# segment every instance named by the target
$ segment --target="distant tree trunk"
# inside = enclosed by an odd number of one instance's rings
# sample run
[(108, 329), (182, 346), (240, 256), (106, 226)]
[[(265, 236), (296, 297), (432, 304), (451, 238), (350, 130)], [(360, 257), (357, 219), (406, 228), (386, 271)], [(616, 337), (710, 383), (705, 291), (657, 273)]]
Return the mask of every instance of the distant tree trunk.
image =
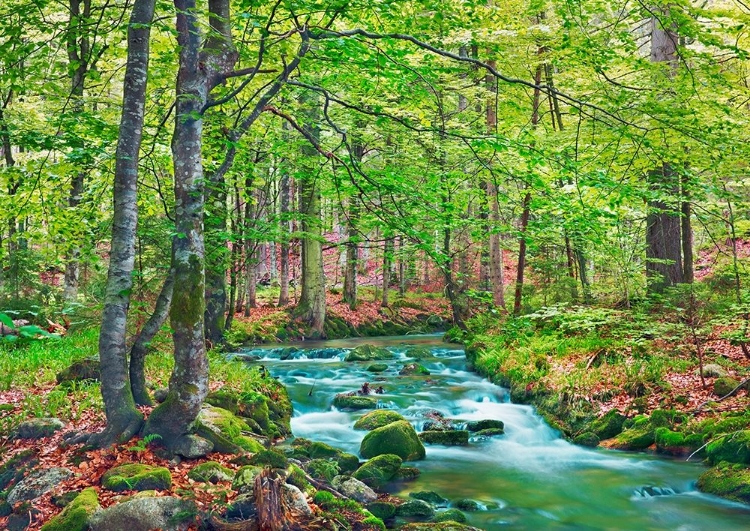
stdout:
[(350, 200), (349, 210), (347, 218), (346, 249), (346, 255), (343, 300), (349, 304), (350, 309), (355, 310), (357, 305), (357, 281), (358, 257), (359, 245), (358, 247), (359, 234), (357, 228), (357, 223), (359, 216), (359, 205), (356, 198), (352, 197)]
[[(10, 103), (12, 98), (13, 92), (9, 91), (0, 108), (0, 139), (2, 143), (2, 150), (6, 168), (10, 168), (16, 165), (13, 156), (13, 149), (11, 141), (10, 132), (5, 117), (5, 110)], [(9, 214), (8, 225), (7, 252), (9, 259), (9, 264), (8, 271), (10, 274), (9, 283), (12, 285), (17, 284), (17, 279), (13, 279), (11, 274), (19, 268), (14, 266), (14, 261), (18, 259), (15, 250), (15, 243), (13, 240), (17, 222), (15, 213), (11, 212), (6, 212)], [(8, 172), (8, 197), (14, 196), (17, 192), (21, 183), (14, 177), (12, 172)], [(2, 263), (0, 263), (0, 288), (6, 279), (3, 273), (4, 268)], [(0, 235), (2, 234), (2, 230), (0, 230)]]
[(519, 238), (519, 253), (517, 265), (517, 274), (515, 287), (514, 306), (513, 315), (520, 315), (522, 308), (523, 291), (527, 244), (526, 235), (530, 213), (531, 194), (527, 192), (524, 197), (522, 205), (522, 213), (519, 230), (521, 235)]
[(154, 13), (155, 0), (135, 0), (128, 28), (128, 50), (123, 90), (123, 104), (115, 160), (114, 191), (114, 209), (110, 258), (99, 343), (99, 352), (101, 371), (101, 389), (107, 422), (105, 430), (89, 439), (89, 443), (98, 446), (108, 446), (115, 442), (128, 440), (140, 430), (143, 420), (142, 414), (136, 409), (130, 383), (126, 355), (126, 324), (135, 258), (136, 229), (138, 216), (137, 207), (137, 173), (144, 118), (145, 98), (148, 74), (150, 29)]
[(682, 250), (683, 252), (683, 282), (688, 283), (693, 283), (694, 279), (693, 235), (691, 219), (692, 211), (688, 187), (688, 179), (683, 177), (682, 185), (681, 222)]
[(163, 284), (156, 301), (155, 307), (150, 317), (139, 333), (130, 351), (130, 365), (129, 370), (131, 390), (136, 404), (141, 405), (154, 405), (147, 390), (145, 374), (145, 360), (150, 343), (159, 331), (168, 317), (173, 293), (174, 277), (170, 271)]
[[(290, 270), (289, 266), (290, 254), (289, 237), (290, 231), (290, 222), (288, 218), (290, 211), (290, 177), (289, 173), (288, 162), (284, 160), (281, 167), (281, 177), (279, 185), (279, 201), (281, 236), (279, 263), (279, 280), (280, 290), (278, 306), (285, 306), (289, 304), (289, 290)], [(289, 127), (288, 123), (284, 122), (285, 128)]]
[(257, 308), (257, 288), (258, 266), (258, 246), (253, 241), (249, 240), (246, 243), (247, 255), (248, 257), (246, 267), (246, 301), (247, 299), (245, 315), (246, 317), (250, 316), (250, 308)]
[(232, 242), (230, 266), (230, 284), (228, 310), (225, 326), (226, 331), (230, 331), (234, 318), (238, 298), (239, 278), (243, 270), (241, 261), (243, 247), (241, 229), (243, 223), (239, 192), (239, 189), (235, 181), (234, 190), (234, 206), (233, 214), (230, 218), (232, 235)]
[[(492, 175), (485, 183), (488, 206), (487, 221), (488, 229), (487, 279), (492, 291), (493, 304), (501, 310), (505, 311), (504, 284), (504, 265), (500, 234), (498, 230), (500, 221), (497, 185)], [(494, 76), (488, 75), (484, 80), (491, 94), (486, 103), (486, 126), (489, 134), (497, 134), (497, 115), (495, 110), (497, 90), (497, 81)], [(497, 63), (493, 60), (488, 60), (488, 64), (494, 68)]]
[(394, 237), (390, 236), (386, 236), (384, 240), (383, 265), (382, 290), (381, 306), (385, 307), (389, 307), (389, 291), (391, 276), (394, 247)]
[(408, 259), (405, 251), (404, 236), (398, 236), (398, 249), (399, 253), (398, 266), (399, 295), (402, 299), (406, 293), (408, 279), (407, 278), (407, 261)]

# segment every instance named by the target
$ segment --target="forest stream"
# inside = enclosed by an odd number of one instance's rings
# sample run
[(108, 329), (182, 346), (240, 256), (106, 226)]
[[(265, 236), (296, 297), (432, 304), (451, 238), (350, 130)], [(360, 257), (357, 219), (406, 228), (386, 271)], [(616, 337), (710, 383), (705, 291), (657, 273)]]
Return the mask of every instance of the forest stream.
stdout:
[[(426, 460), (404, 463), (418, 467), (422, 473), (416, 480), (389, 484), (389, 491), (402, 497), (413, 491), (433, 490), (450, 501), (465, 499), (478, 501), (482, 510), (467, 513), (468, 523), (484, 529), (669, 530), (745, 530), (750, 522), (750, 508), (698, 492), (694, 483), (704, 468), (697, 457), (689, 462), (645, 454), (583, 448), (564, 441), (530, 406), (512, 404), (507, 391), (468, 370), (462, 348), (441, 342), (440, 336), (406, 336), (301, 343), (292, 345), (301, 349), (285, 360), (280, 360), (281, 347), (260, 347), (243, 350), (242, 354), (259, 356), (262, 364), (287, 386), (294, 405), (293, 435), (321, 441), (356, 455), (366, 432), (353, 430), (354, 421), (366, 412), (342, 412), (330, 407), (335, 394), (359, 390), (364, 382), (384, 387), (385, 393), (377, 395), (379, 407), (397, 410), (421, 432), (426, 413), (437, 410), (447, 418), (464, 420), (499, 419), (505, 423), (505, 434), (488, 438), (473, 437), (467, 446), (427, 446)], [(386, 347), (396, 355), (384, 373), (376, 374), (367, 371), (368, 362), (343, 362), (347, 350), (365, 343)], [(427, 346), (435, 357), (419, 361), (431, 372), (430, 376), (399, 376), (408, 346)]]

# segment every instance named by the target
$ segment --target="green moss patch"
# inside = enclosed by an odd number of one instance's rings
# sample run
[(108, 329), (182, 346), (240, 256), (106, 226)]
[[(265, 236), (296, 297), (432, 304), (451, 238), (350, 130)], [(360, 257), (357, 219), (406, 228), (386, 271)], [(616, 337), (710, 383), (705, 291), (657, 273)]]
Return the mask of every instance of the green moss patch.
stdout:
[(403, 460), (398, 455), (388, 454), (382, 454), (371, 459), (361, 466), (352, 476), (372, 487), (381, 487), (393, 478), (401, 466)]
[(724, 461), (726, 462), (744, 464), (750, 464), (750, 430), (740, 430), (723, 436), (718, 440), (711, 443), (707, 446), (706, 451), (709, 461), (714, 464)]
[(233, 476), (233, 471), (214, 461), (206, 461), (208, 462), (201, 463), (192, 468), (187, 477), (195, 481), (215, 483), (222, 481), (230, 481)]
[(104, 474), (101, 482), (103, 488), (117, 492), (132, 490), (142, 491), (147, 490), (163, 490), (171, 488), (171, 473), (166, 467), (157, 467), (135, 463), (131, 463), (118, 466), (111, 469)]
[(369, 432), (362, 441), (360, 448), (360, 456), (370, 458), (385, 454), (395, 454), (405, 461), (423, 459), (426, 453), (425, 449), (416, 432), (409, 422), (403, 420), (392, 423)]
[(368, 413), (359, 418), (354, 425), (354, 429), (361, 430), (365, 430), (369, 431), (400, 420), (404, 420), (404, 417), (395, 411), (384, 409), (380, 409)]
[(97, 493), (95, 489), (90, 487), (84, 490), (80, 493), (64, 508), (62, 512), (41, 527), (42, 531), (86, 531), (88, 528), (88, 521), (91, 515), (100, 508)]
[(722, 463), (722, 464), (703, 473), (698, 480), (697, 486), (701, 491), (744, 503), (750, 503), (750, 468), (737, 464)]

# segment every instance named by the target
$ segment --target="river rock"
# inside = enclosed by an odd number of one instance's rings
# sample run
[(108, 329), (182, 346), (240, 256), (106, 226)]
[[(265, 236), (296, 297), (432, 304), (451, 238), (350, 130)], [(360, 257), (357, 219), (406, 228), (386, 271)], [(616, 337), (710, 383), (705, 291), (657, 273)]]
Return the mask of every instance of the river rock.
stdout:
[(75, 498), (66, 505), (62, 512), (55, 516), (40, 529), (43, 531), (87, 531), (89, 527), (89, 519), (95, 512), (101, 509), (98, 502), (98, 495), (94, 488), (89, 487), (80, 492)]
[(394, 354), (384, 348), (374, 346), (366, 343), (365, 345), (361, 345), (350, 351), (343, 360), (348, 362), (361, 361), (390, 360), (394, 358)]
[(372, 487), (381, 487), (393, 478), (401, 466), (402, 460), (398, 455), (390, 454), (383, 454), (372, 458), (360, 467), (352, 476)]
[(214, 444), (210, 441), (204, 438), (194, 434), (188, 434), (179, 438), (172, 449), (174, 454), (190, 459), (194, 459), (206, 456), (209, 453), (214, 449)]
[(197, 513), (197, 508), (193, 502), (175, 497), (167, 496), (163, 497), (151, 497), (133, 498), (93, 514), (89, 521), (90, 531), (150, 531), (157, 529), (164, 531), (186, 531), (192, 523)]
[(198, 416), (198, 427), (196, 431), (198, 435), (211, 441), (214, 445), (214, 450), (221, 453), (241, 453), (242, 450), (254, 453), (261, 451), (265, 448), (259, 441), (243, 433), (251, 433), (251, 429), (247, 423), (227, 409), (206, 405), (201, 410)]
[(238, 495), (227, 508), (225, 515), (226, 520), (249, 520), (254, 518), (257, 514), (257, 508), (254, 496), (252, 493), (247, 493)]
[(715, 495), (743, 503), (750, 504), (750, 468), (740, 465), (727, 463), (725, 462), (716, 467), (710, 469), (702, 474), (699, 478), (697, 484), (699, 490), (706, 493)]
[(724, 435), (719, 439), (709, 444), (706, 448), (706, 453), (711, 464), (717, 464), (721, 462), (726, 462), (750, 465), (750, 430), (742, 430)]
[(715, 380), (713, 386), (713, 394), (718, 397), (723, 397), (727, 395), (740, 385), (739, 381), (733, 378), (729, 377), (720, 377)]
[(332, 486), (348, 497), (364, 504), (372, 502), (377, 499), (377, 494), (367, 485), (363, 482), (353, 477), (341, 476), (336, 476), (332, 482)]
[(377, 399), (368, 396), (364, 396), (353, 394), (339, 394), (334, 397), (332, 405), (340, 410), (351, 410), (374, 409), (377, 407)]
[(470, 432), (478, 432), (484, 430), (493, 429), (497, 429), (504, 430), (504, 422), (499, 420), (491, 419), (484, 419), (477, 421), (471, 421), (466, 423), (466, 429)]
[(33, 500), (41, 496), (56, 486), (63, 481), (73, 476), (73, 472), (66, 468), (58, 467), (39, 469), (35, 470), (19, 482), (10, 490), (7, 496), (7, 501), (10, 505), (14, 505), (19, 502)]
[(411, 499), (396, 507), (395, 516), (428, 519), (434, 517), (436, 511), (427, 502), (417, 499)]
[(67, 382), (89, 380), (100, 380), (100, 362), (98, 358), (94, 357), (88, 357), (73, 361), (71, 365), (56, 375), (56, 380), (59, 385)]
[(462, 499), (455, 502), (454, 505), (457, 508), (463, 511), (472, 512), (478, 511), (482, 509), (481, 505), (477, 501), (469, 499)]
[(386, 501), (378, 501), (376, 500), (366, 505), (366, 509), (376, 517), (382, 519), (380, 520), (385, 520), (394, 516), (396, 508), (394, 504)]
[(645, 449), (655, 443), (655, 432), (650, 426), (646, 425), (645, 427), (635, 427), (625, 430), (607, 443), (607, 447), (612, 449), (636, 451)]
[(402, 466), (396, 473), (393, 479), (395, 481), (411, 481), (416, 479), (420, 476), (421, 472), (419, 468), (411, 466)]
[(444, 507), (448, 505), (448, 500), (433, 491), (418, 491), (416, 492), (410, 492), (409, 497), (421, 500), (431, 504), (432, 505), (438, 507)]
[(364, 438), (360, 447), (360, 456), (370, 458), (385, 454), (395, 454), (405, 461), (423, 459), (425, 455), (425, 449), (416, 432), (409, 422), (403, 420), (392, 423), (369, 432)]
[(354, 429), (361, 430), (365, 430), (369, 431), (400, 420), (405, 420), (403, 416), (394, 411), (385, 409), (379, 409), (365, 414), (356, 421), (354, 425)]
[(592, 432), (598, 436), (600, 440), (608, 439), (614, 437), (622, 432), (623, 427), (626, 417), (617, 410), (613, 409), (591, 423), (588, 431)]
[(600, 440), (598, 436), (593, 432), (587, 431), (576, 436), (573, 441), (576, 445), (587, 447), (595, 447), (599, 445)]
[(433, 357), (433, 354), (429, 348), (423, 347), (411, 347), (406, 350), (405, 355), (408, 358), (416, 359), (417, 360), (421, 360)]
[(118, 492), (129, 490), (141, 491), (150, 490), (165, 490), (170, 488), (172, 483), (170, 470), (164, 467), (158, 467), (136, 463), (129, 463), (114, 467), (107, 471), (101, 478), (101, 483), (103, 488), (111, 491)]
[(388, 365), (384, 363), (376, 363), (367, 367), (367, 371), (376, 373), (380, 373), (385, 371), (388, 369)]
[(263, 468), (259, 466), (250, 465), (246, 465), (237, 470), (232, 485), (232, 489), (243, 494), (253, 494), (255, 478), (262, 472)]
[(19, 424), (15, 431), (15, 438), (22, 439), (39, 439), (50, 436), (64, 427), (65, 425), (60, 419), (54, 418), (34, 418)]
[(419, 375), (423, 376), (430, 375), (430, 371), (420, 364), (416, 363), (409, 363), (404, 365), (400, 371), (399, 370), (399, 375), (404, 376), (408, 376)]
[(448, 509), (444, 511), (439, 513), (438, 513), (432, 518), (431, 522), (450, 522), (465, 523), (467, 520), (467, 518), (463, 512), (457, 509)]
[(299, 488), (294, 485), (283, 483), (280, 488), (282, 501), (291, 514), (297, 517), (306, 517), (312, 515), (312, 510), (308, 504), (305, 496)]
[[(728, 374), (726, 370), (721, 365), (715, 364), (707, 364), (703, 366), (703, 377), (726, 377)], [(694, 372), (700, 376), (700, 369), (699, 369)]]
[(451, 446), (463, 445), (467, 445), (469, 440), (469, 431), (465, 430), (452, 430), (450, 431), (424, 431), (419, 434), (419, 438), (423, 443), (430, 444), (435, 444)]

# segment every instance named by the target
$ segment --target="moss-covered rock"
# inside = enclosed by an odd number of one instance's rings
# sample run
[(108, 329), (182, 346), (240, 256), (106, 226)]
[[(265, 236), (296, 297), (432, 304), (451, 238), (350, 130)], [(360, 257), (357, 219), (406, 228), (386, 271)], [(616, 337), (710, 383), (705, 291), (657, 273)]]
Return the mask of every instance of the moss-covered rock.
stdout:
[(363, 361), (388, 360), (393, 359), (394, 357), (393, 353), (384, 348), (374, 346), (369, 344), (361, 345), (350, 351), (343, 360), (348, 362)]
[(69, 503), (65, 507), (62, 512), (54, 517), (42, 527), (42, 531), (86, 531), (88, 528), (88, 522), (91, 515), (95, 512), (100, 509), (97, 493), (95, 489), (90, 487), (81, 492)]
[(231, 481), (233, 477), (234, 472), (217, 462), (212, 461), (208, 461), (199, 464), (192, 468), (188, 473), (188, 477), (194, 481), (216, 483), (223, 481)]
[(653, 428), (667, 427), (671, 428), (686, 422), (687, 418), (685, 414), (674, 410), (660, 409), (655, 409), (648, 418), (649, 425)]
[(396, 508), (394, 504), (386, 501), (373, 501), (365, 506), (366, 509), (375, 516), (383, 520), (386, 520), (394, 516)]
[(448, 500), (433, 491), (418, 491), (414, 492), (410, 492), (409, 497), (422, 500), (434, 506), (439, 507), (444, 507), (448, 505)]
[(477, 501), (469, 499), (461, 499), (454, 503), (455, 507), (463, 511), (471, 512), (475, 512), (481, 510), (481, 505)]
[(198, 512), (194, 502), (180, 498), (168, 496), (152, 497), (134, 498), (94, 513), (89, 520), (90, 531), (150, 531), (154, 529), (159, 529), (163, 531), (181, 531), (186, 529), (191, 525), (196, 526), (195, 518)]
[(396, 507), (396, 516), (408, 518), (414, 518), (429, 519), (434, 517), (435, 511), (429, 503), (418, 499), (411, 499)]
[(248, 465), (240, 468), (235, 474), (232, 485), (232, 489), (243, 494), (253, 493), (255, 478), (262, 472), (263, 468), (259, 466)]
[(425, 449), (416, 432), (409, 422), (403, 420), (392, 423), (369, 432), (362, 441), (360, 448), (360, 456), (370, 458), (385, 454), (394, 454), (406, 461), (425, 458)]
[(367, 367), (367, 371), (375, 373), (380, 373), (385, 371), (388, 369), (388, 365), (384, 363), (376, 363), (372, 364)]
[(723, 397), (727, 395), (735, 389), (740, 383), (739, 381), (734, 379), (730, 377), (721, 377), (714, 380), (713, 390), (713, 394), (718, 397)]
[(34, 467), (38, 462), (32, 450), (25, 450), (15, 454), (0, 466), (0, 492), (5, 490), (24, 477), (26, 471)]
[(697, 449), (702, 445), (702, 437), (698, 434), (694, 434), (686, 435), (681, 432), (673, 431), (666, 427), (660, 427), (655, 430), (655, 441), (658, 452), (670, 455), (679, 456), (688, 455)]
[(597, 447), (600, 441), (598, 436), (592, 432), (588, 431), (578, 435), (574, 438), (573, 442), (578, 445), (588, 447)]
[(397, 472), (394, 477), (392, 481), (410, 481), (414, 480), (420, 476), (421, 472), (419, 468), (411, 466), (402, 466)]
[(395, 411), (384, 409), (380, 409), (366, 413), (354, 423), (354, 429), (361, 430), (365, 430), (369, 431), (400, 420), (404, 420), (404, 417)]
[(273, 468), (286, 469), (289, 463), (287, 458), (279, 452), (274, 450), (263, 450), (250, 457), (249, 462), (250, 465), (261, 466), (267, 466)]
[(504, 425), (503, 421), (492, 419), (485, 419), (477, 421), (471, 421), (466, 423), (466, 429), (470, 432), (477, 432), (490, 429), (495, 429), (504, 430)]
[(433, 357), (433, 354), (429, 348), (423, 347), (411, 347), (406, 350), (405, 355), (408, 358), (419, 360), (427, 359)]
[(622, 432), (624, 423), (627, 418), (618, 411), (619, 410), (613, 409), (604, 415), (590, 423), (587, 431), (594, 433), (601, 440), (612, 438)]
[(709, 444), (706, 448), (706, 453), (710, 462), (716, 464), (722, 462), (738, 463), (747, 465), (750, 464), (750, 430), (740, 430), (723, 436), (719, 439)]
[(24, 439), (29, 439), (33, 440), (51, 436), (56, 432), (62, 429), (65, 425), (60, 419), (54, 418), (35, 418), (23, 422), (17, 426), (14, 434), (15, 438)]
[(327, 459), (335, 461), (341, 472), (348, 473), (356, 470), (359, 466), (359, 458), (356, 456), (321, 442), (315, 442), (302, 438), (297, 438), (292, 444), (292, 451), (290, 456), (296, 458)]
[(209, 405), (202, 408), (198, 418), (197, 434), (210, 441), (214, 444), (214, 450), (223, 453), (238, 453), (243, 450), (253, 453), (261, 451), (265, 448), (262, 443), (250, 436), (252, 431), (248, 424), (229, 410)]
[(460, 523), (465, 523), (467, 519), (464, 513), (457, 509), (446, 509), (448, 510), (439, 513), (434, 517), (432, 518), (431, 522), (448, 522), (448, 521)]
[(331, 483), (334, 488), (338, 490), (347, 497), (352, 499), (360, 503), (369, 503), (375, 501), (377, 498), (375, 491), (363, 482), (355, 478), (347, 476), (336, 476)]
[(34, 500), (46, 493), (50, 491), (62, 482), (68, 479), (74, 475), (72, 471), (63, 467), (51, 467), (47, 468), (39, 468), (32, 471), (11, 488), (7, 493), (7, 502), (14, 506), (19, 502)]
[(643, 450), (655, 443), (655, 435), (654, 430), (647, 426), (642, 428), (633, 428), (627, 429), (610, 441), (608, 445), (610, 448), (622, 450)]
[(337, 462), (332, 459), (311, 459), (305, 466), (310, 476), (330, 482), (335, 477), (340, 474), (341, 470)]
[(114, 467), (107, 471), (102, 477), (101, 481), (102, 487), (108, 490), (119, 492), (127, 490), (134, 490), (138, 491), (149, 490), (165, 490), (170, 488), (172, 483), (170, 470), (164, 467), (158, 467), (135, 463), (130, 463)]
[(66, 368), (56, 375), (56, 380), (58, 384), (63, 384), (68, 382), (88, 380), (100, 380), (100, 363), (98, 357), (88, 357), (73, 361), (70, 366)]
[(406, 376), (423, 376), (430, 375), (430, 371), (420, 364), (416, 363), (409, 363), (404, 365), (399, 372), (399, 375)]
[(466, 430), (453, 430), (451, 431), (425, 431), (418, 434), (420, 440), (426, 444), (434, 444), (452, 446), (467, 445), (469, 440), (469, 432)]
[(383, 454), (372, 458), (360, 467), (352, 476), (370, 486), (378, 488), (384, 485), (393, 478), (401, 466), (403, 460), (398, 455), (388, 454)]
[(363, 396), (355, 394), (350, 394), (339, 394), (335, 396), (332, 405), (340, 410), (352, 410), (375, 409), (377, 406), (377, 399), (367, 396)]
[(744, 503), (750, 503), (750, 468), (739, 464), (722, 463), (719, 466), (712, 468), (705, 472), (699, 477), (697, 485), (701, 491)]
[(442, 522), (420, 523), (411, 523), (400, 527), (400, 531), (481, 531), (481, 529), (457, 522), (453, 521), (440, 521)]

